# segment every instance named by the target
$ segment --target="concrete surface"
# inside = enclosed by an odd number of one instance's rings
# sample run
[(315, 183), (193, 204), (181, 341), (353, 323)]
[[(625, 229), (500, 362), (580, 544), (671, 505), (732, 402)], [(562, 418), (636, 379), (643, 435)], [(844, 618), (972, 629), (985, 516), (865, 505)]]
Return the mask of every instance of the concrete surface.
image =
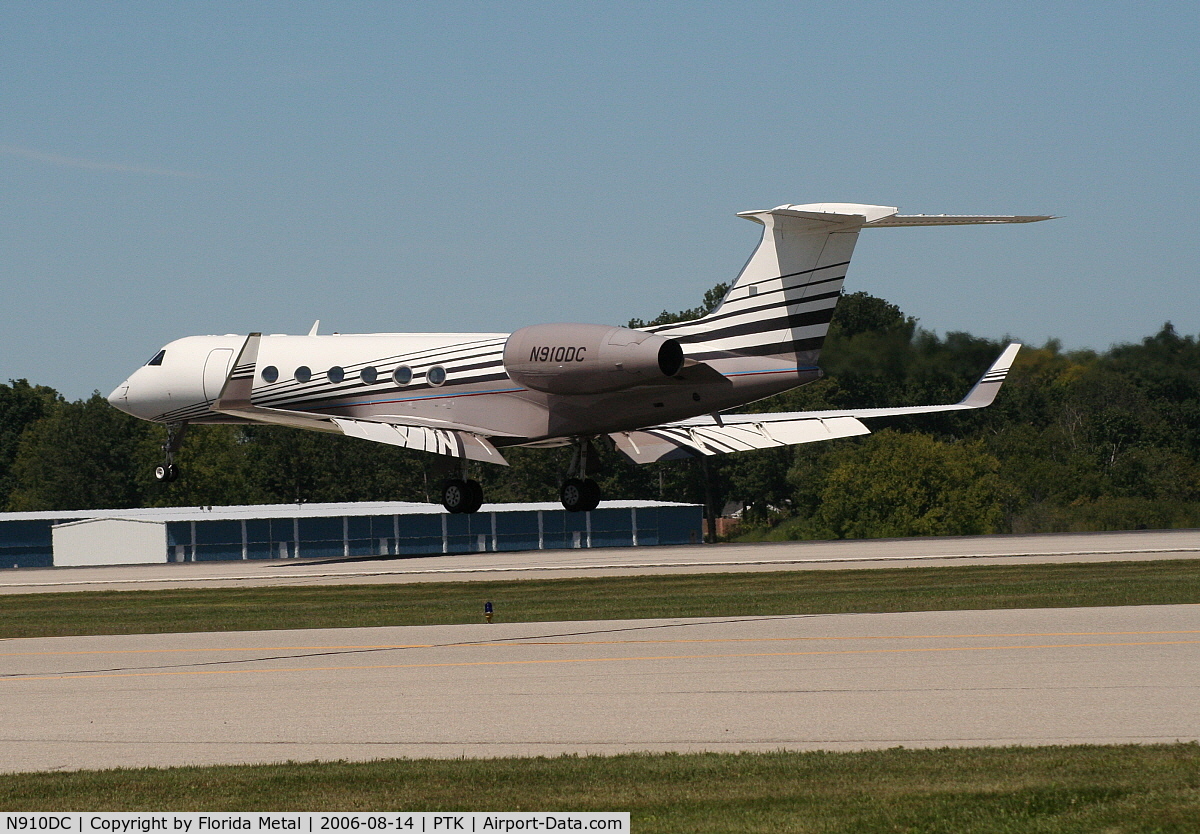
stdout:
[(1200, 605), (948, 612), (609, 622), (514, 624), (235, 633), (16, 639), (0, 642), (0, 771), (44, 770), (297, 760), (577, 754), (646, 751), (849, 749), (1067, 743), (1166, 742), (1200, 739)]

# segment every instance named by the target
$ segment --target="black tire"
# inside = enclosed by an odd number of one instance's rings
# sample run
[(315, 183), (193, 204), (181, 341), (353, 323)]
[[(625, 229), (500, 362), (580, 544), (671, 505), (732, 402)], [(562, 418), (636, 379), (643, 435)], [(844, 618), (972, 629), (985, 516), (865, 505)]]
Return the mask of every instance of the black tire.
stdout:
[(174, 481), (178, 478), (179, 474), (178, 468), (173, 464), (165, 464), (155, 467), (155, 479), (161, 483), (169, 483)]
[(465, 486), (468, 497), (468, 502), (462, 512), (472, 514), (478, 511), (483, 502), (484, 498), (482, 486), (476, 480), (466, 480)]
[[(568, 478), (560, 489), (560, 499), (565, 509), (572, 512), (588, 511), (597, 505), (592, 502), (593, 496), (597, 503), (599, 499), (599, 490), (594, 483), (589, 480), (585, 481), (575, 478)], [(592, 485), (595, 494), (589, 489), (588, 484)]]
[(471, 499), (468, 482), (458, 479), (451, 479), (444, 482), (442, 489), (442, 502), (447, 511), (451, 513), (458, 513), (469, 512), (466, 508), (469, 504)]
[(590, 511), (596, 509), (601, 499), (602, 494), (599, 485), (594, 481), (590, 479), (582, 480), (584, 499), (584, 506), (581, 508), (586, 511)]

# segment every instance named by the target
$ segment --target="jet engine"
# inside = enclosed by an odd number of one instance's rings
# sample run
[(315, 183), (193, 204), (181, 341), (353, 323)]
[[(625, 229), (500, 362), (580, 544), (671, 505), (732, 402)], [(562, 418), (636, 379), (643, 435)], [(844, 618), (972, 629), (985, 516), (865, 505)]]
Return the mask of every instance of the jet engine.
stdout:
[(677, 341), (645, 332), (614, 326), (563, 323), (530, 326), (510, 334), (505, 346), (503, 360), (506, 371), (512, 380), (535, 390), (557, 394), (589, 394), (609, 392), (646, 384), (666, 381), (680, 372), (684, 364), (683, 349)]

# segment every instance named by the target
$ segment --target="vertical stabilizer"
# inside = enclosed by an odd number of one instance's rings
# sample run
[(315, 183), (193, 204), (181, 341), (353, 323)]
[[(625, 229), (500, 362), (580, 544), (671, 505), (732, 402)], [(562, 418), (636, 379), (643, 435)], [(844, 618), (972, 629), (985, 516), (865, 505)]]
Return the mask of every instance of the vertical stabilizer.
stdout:
[(657, 333), (674, 338), (686, 346), (688, 356), (701, 359), (733, 355), (783, 358), (807, 366), (815, 365), (836, 305), (859, 232), (864, 224), (898, 213), (895, 207), (837, 204), (784, 205), (771, 210), (743, 212), (738, 214), (764, 226), (762, 239), (720, 305), (713, 312), (696, 322), (652, 328)]

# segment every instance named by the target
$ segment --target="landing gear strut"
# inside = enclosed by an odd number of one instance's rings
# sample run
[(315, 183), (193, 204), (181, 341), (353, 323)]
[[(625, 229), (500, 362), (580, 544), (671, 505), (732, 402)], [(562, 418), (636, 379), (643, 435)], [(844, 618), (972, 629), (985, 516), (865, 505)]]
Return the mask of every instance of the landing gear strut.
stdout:
[(180, 450), (188, 423), (167, 424), (167, 439), (162, 445), (164, 456), (164, 463), (155, 467), (154, 475), (157, 481), (164, 483), (174, 482), (179, 476), (179, 471), (174, 462), (174, 454)]
[(468, 478), (468, 463), (467, 459), (462, 459), (459, 477), (453, 477), (443, 482), (442, 487), (442, 504), (451, 513), (473, 514), (478, 511), (483, 502), (483, 491), (479, 482)]
[(602, 497), (601, 489), (595, 481), (586, 477), (588, 455), (590, 440), (586, 438), (576, 438), (574, 445), (575, 450), (568, 472), (568, 477), (560, 489), (560, 499), (565, 509), (572, 512), (589, 511), (596, 509)]

